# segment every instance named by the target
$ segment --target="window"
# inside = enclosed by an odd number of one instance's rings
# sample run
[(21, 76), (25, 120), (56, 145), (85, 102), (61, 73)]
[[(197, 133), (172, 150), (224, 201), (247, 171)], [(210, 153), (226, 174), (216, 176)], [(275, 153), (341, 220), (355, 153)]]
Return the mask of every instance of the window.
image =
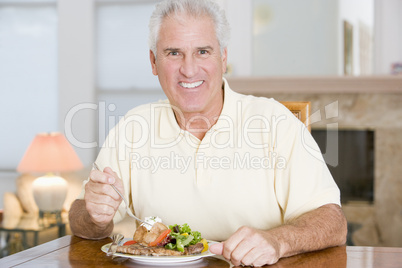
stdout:
[(0, 1), (0, 83), (1, 99), (0, 112), (2, 127), (0, 143), (1, 152), (0, 159), (0, 169), (7, 170), (12, 170), (16, 168), (26, 149), (37, 132), (57, 130), (57, 16), (56, 1)]
[[(105, 107), (106, 117), (106, 121), (105, 129), (99, 129), (101, 133), (100, 137), (104, 137), (118, 120), (118, 116), (123, 116), (127, 111), (141, 104), (156, 101), (166, 98), (159, 84), (157, 77), (152, 74), (151, 65), (149, 61), (148, 30), (148, 22), (155, 5), (156, 1), (120, 1), (116, 3), (115, 1), (98, 1), (96, 7), (96, 69), (98, 101)], [(101, 139), (100, 144), (104, 143)]]

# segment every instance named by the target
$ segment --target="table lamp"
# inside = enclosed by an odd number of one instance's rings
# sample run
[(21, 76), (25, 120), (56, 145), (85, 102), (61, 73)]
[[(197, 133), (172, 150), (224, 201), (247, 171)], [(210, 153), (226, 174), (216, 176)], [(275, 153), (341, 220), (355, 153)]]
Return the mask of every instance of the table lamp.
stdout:
[(72, 147), (65, 137), (65, 136), (57, 132), (50, 133), (41, 133), (35, 136), (32, 142), (26, 151), (17, 169), (21, 173), (46, 173), (46, 175), (36, 178), (32, 184), (33, 195), (36, 203), (41, 213), (46, 212), (61, 212), (67, 193), (68, 188), (67, 181), (56, 174), (60, 172), (67, 172), (82, 169), (83, 165)]

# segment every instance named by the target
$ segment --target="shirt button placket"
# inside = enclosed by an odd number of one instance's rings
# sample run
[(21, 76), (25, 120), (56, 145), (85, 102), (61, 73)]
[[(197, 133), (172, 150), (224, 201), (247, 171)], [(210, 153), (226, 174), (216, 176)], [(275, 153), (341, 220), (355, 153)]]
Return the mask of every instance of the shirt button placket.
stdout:
[(210, 169), (209, 163), (211, 155), (211, 150), (210, 146), (211, 146), (210, 142), (211, 134), (214, 130), (209, 130), (206, 134), (203, 139), (200, 143), (195, 155), (196, 155), (196, 185), (200, 188), (207, 186), (210, 182), (210, 173), (209, 169)]

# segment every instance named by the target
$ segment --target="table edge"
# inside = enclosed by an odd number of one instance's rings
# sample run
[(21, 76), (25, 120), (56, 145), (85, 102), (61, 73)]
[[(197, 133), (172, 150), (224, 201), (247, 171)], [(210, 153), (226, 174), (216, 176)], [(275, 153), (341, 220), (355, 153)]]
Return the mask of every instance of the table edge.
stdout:
[[(68, 247), (73, 244), (80, 242), (80, 239), (75, 240), (72, 235), (67, 235), (62, 237), (39, 245), (25, 250), (0, 259), (0, 267), (3, 267), (4, 264), (8, 267), (22, 264), (51, 253), (60, 249)], [(52, 247), (52, 251), (49, 251), (48, 247)], [(35, 251), (35, 254), (29, 254)]]

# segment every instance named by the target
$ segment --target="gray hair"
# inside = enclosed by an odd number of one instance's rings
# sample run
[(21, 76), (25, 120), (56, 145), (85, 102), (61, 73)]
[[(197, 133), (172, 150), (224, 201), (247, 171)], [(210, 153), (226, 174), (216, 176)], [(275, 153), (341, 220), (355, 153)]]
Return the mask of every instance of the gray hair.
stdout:
[(215, 26), (215, 32), (220, 46), (221, 54), (228, 45), (230, 37), (230, 27), (225, 15), (224, 10), (219, 7), (219, 5), (209, 0), (166, 0), (157, 4), (155, 9), (151, 16), (149, 24), (149, 46), (156, 57), (157, 50), (156, 46), (159, 36), (159, 31), (164, 18), (172, 14), (176, 16), (183, 13), (194, 16), (196, 18), (207, 14), (213, 21)]

